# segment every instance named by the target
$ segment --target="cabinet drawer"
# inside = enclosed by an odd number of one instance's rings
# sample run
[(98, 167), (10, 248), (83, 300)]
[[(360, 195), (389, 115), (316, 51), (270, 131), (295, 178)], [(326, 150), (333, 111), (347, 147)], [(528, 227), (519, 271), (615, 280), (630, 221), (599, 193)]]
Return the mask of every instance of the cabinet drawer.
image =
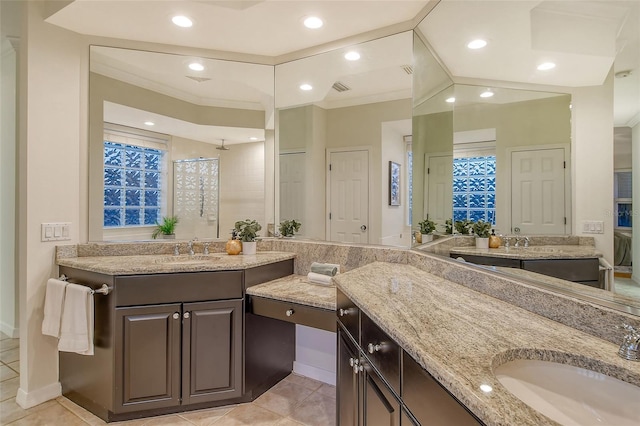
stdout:
[(397, 395), (400, 395), (400, 360), (401, 352), (399, 346), (365, 314), (361, 312), (361, 345), (363, 350), (371, 362), (380, 372), (390, 385)]
[(243, 275), (242, 271), (220, 271), (216, 272), (183, 273), (125, 276), (116, 278), (116, 287), (115, 292), (116, 306), (127, 306), (157, 304), (177, 302), (193, 302), (205, 300), (213, 300), (236, 299), (242, 298), (242, 281)]
[(518, 259), (503, 258), (488, 256), (484, 256), (461, 254), (457, 254), (451, 253), (450, 257), (455, 259), (459, 258), (463, 258), (466, 262), (473, 263), (479, 265), (485, 265), (516, 268), (520, 269), (521, 265), (521, 261)]
[(599, 260), (595, 258), (591, 259), (568, 259), (546, 260), (530, 260), (522, 261), (522, 268), (531, 271), (575, 282), (586, 281), (599, 281)]
[(320, 329), (336, 332), (336, 323), (334, 311), (312, 307), (299, 304), (276, 300), (259, 297), (251, 296), (249, 300), (249, 312), (254, 314)]
[(339, 289), (337, 289), (337, 309), (336, 313), (339, 321), (343, 324), (346, 329), (351, 335), (356, 342), (360, 343), (360, 335), (359, 331), (360, 327), (359, 322), (360, 309)]

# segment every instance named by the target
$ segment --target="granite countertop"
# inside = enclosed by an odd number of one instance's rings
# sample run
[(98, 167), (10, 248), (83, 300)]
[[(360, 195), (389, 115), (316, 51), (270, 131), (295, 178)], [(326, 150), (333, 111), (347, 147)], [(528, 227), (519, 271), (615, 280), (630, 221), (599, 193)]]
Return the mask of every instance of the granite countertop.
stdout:
[(310, 283), (305, 275), (292, 275), (271, 281), (247, 288), (246, 293), (250, 295), (289, 302), (335, 311), (336, 309), (336, 289), (335, 285), (323, 285)]
[(254, 255), (229, 255), (225, 253), (213, 253), (208, 255), (198, 254), (193, 256), (185, 255), (176, 256), (163, 254), (145, 255), (111, 256), (94, 256), (57, 258), (57, 265), (64, 266), (110, 275), (126, 275), (210, 271), (233, 270), (242, 270), (290, 259), (294, 259), (296, 255), (292, 253), (269, 251), (259, 251)]
[(602, 258), (602, 253), (596, 250), (593, 246), (583, 245), (549, 245), (547, 246), (512, 247), (506, 248), (502, 246), (498, 248), (481, 249), (473, 247), (452, 247), (449, 253), (460, 255), (469, 255), (526, 260), (559, 259)]
[[(523, 403), (503, 387), (493, 374), (494, 368), (513, 359), (538, 359), (566, 363), (594, 370), (640, 386), (640, 363), (624, 360), (617, 356), (618, 346), (614, 344), (548, 319), (407, 265), (376, 262), (334, 277), (336, 285), (410, 355), (487, 425), (555, 425), (556, 423)], [(487, 393), (480, 390), (482, 384), (490, 385), (493, 390)]]

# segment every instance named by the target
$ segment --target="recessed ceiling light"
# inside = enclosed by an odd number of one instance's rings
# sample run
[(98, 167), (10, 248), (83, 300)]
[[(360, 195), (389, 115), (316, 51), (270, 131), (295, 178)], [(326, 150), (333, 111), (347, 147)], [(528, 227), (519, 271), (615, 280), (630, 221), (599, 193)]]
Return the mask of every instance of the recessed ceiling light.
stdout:
[(487, 89), (487, 90), (481, 93), (480, 96), (480, 97), (484, 98), (488, 98), (494, 96), (494, 93), (489, 89)]
[(155, 124), (154, 122), (150, 121), (145, 121), (144, 124), (148, 126), (154, 126)]
[(317, 29), (323, 27), (323, 20), (317, 17), (311, 16), (312, 17), (307, 17), (304, 21), (305, 28), (306, 27), (312, 29)]
[(556, 64), (552, 62), (545, 62), (537, 66), (537, 69), (543, 71), (551, 70), (552, 69), (556, 67)]
[(492, 391), (493, 390), (491, 386), (487, 384), (483, 384), (479, 386), (481, 387), (480, 388), (483, 392), (488, 393)]
[(188, 65), (189, 68), (194, 71), (203, 71), (205, 68), (202, 64), (197, 62), (193, 62)]
[(456, 99), (455, 97), (450, 97), (446, 99), (445, 102), (450, 103), (454, 103)]
[(484, 47), (487, 45), (487, 41), (486, 41), (482, 39), (475, 39), (467, 44), (467, 47), (470, 49), (479, 49)]
[(306, 91), (312, 90), (313, 87), (309, 84), (303, 84), (299, 86), (300, 89)]
[(360, 55), (358, 52), (354, 51), (350, 51), (344, 55), (345, 59), (349, 60), (350, 61), (354, 61), (359, 60), (361, 56)]
[(259, 139), (256, 137), (250, 137), (249, 139), (252, 141), (256, 141)]
[(181, 15), (177, 15), (172, 18), (172, 22), (176, 25), (184, 28), (188, 28), (192, 26), (193, 24), (192, 20), (185, 16)]

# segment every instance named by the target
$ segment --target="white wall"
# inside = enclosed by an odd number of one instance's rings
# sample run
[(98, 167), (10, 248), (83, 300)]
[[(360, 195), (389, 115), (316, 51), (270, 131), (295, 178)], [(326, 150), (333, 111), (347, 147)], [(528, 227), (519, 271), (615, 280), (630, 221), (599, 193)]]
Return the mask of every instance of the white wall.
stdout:
[(15, 272), (15, 249), (16, 233), (15, 227), (16, 191), (16, 127), (17, 53), (9, 39), (3, 38), (1, 45), (0, 70), (0, 211), (0, 331), (11, 337), (18, 337), (19, 327), (17, 304), (18, 298), (18, 289)]
[(332, 385), (336, 385), (336, 371), (337, 337), (335, 332), (331, 332), (300, 325), (296, 325), (296, 345), (294, 366), (293, 371), (299, 374), (319, 380)]

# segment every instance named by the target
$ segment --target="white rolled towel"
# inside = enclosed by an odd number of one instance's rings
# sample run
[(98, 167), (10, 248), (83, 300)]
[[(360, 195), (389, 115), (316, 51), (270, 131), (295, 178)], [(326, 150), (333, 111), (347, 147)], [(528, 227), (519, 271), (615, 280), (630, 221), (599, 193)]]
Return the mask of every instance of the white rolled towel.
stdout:
[(332, 277), (327, 275), (311, 272), (307, 275), (309, 282), (325, 285), (331, 285), (332, 281)]

